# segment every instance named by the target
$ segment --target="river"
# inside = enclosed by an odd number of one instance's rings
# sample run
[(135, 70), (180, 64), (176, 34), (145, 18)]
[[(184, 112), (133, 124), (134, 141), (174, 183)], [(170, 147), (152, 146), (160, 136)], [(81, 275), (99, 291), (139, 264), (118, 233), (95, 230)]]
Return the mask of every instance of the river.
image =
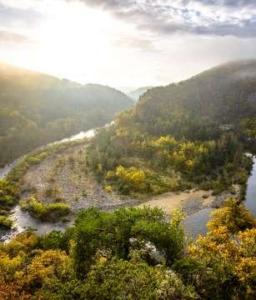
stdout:
[(247, 182), (247, 186), (245, 198), (245, 202), (244, 203), (247, 209), (250, 210), (253, 215), (256, 216), (256, 158), (254, 155), (253, 160), (253, 165), (252, 170)]
[[(187, 217), (184, 221), (184, 226), (186, 233), (192, 237), (196, 237), (199, 234), (205, 234), (207, 231), (207, 224), (210, 218), (211, 214), (211, 212), (215, 210), (211, 208), (206, 208), (208, 209), (203, 209), (194, 214), (191, 215)], [(247, 185), (244, 203), (245, 207), (256, 217), (256, 156), (252, 156), (253, 162), (251, 173), (247, 181)]]
[[(94, 137), (98, 128), (96, 129), (91, 129), (87, 131), (81, 131), (80, 133), (70, 136), (72, 137), (62, 139), (48, 144), (45, 146), (38, 148), (39, 149), (37, 150), (45, 148), (51, 145), (61, 144), (62, 143), (76, 141), (81, 140), (85, 138), (90, 138)], [(11, 163), (7, 165), (2, 168), (0, 168), (0, 180), (7, 176), (8, 174), (12, 169), (14, 167), (24, 158), (24, 156), (15, 160)], [(36, 151), (37, 149), (36, 150), (33, 151)]]
[[(67, 226), (71, 225), (72, 222), (66, 223), (61, 222), (53, 223), (44, 223), (37, 220), (30, 216), (28, 212), (22, 211), (18, 205), (13, 208), (11, 214), (11, 218), (14, 222), (15, 226), (14, 229), (7, 231), (0, 231), (0, 240), (8, 240), (17, 234), (29, 228), (33, 228), (40, 234), (44, 234), (53, 230), (59, 230), (63, 231)], [(198, 234), (205, 234), (207, 231), (207, 224), (210, 218), (211, 213), (214, 209), (210, 208), (206, 208), (186, 217), (183, 223), (186, 234), (194, 239)], [(256, 216), (256, 157), (253, 157), (253, 165), (252, 170), (247, 182), (247, 187), (245, 199), (244, 203), (247, 208)], [(46, 147), (52, 144), (56, 144), (79, 140), (86, 138), (91, 138), (95, 136), (97, 129), (92, 129), (90, 130), (81, 132), (68, 138), (63, 139), (47, 145)], [(6, 166), (0, 170), (0, 179), (3, 179), (10, 171), (22, 158), (16, 160), (12, 163)]]

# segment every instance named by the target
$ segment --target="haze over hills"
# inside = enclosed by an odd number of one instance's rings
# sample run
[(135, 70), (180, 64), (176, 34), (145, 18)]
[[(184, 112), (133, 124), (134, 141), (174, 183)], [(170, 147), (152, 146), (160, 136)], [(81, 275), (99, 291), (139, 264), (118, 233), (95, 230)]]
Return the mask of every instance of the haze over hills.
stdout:
[(254, 116), (256, 111), (256, 60), (228, 63), (204, 72), (185, 81), (167, 86), (149, 90), (142, 98), (135, 109), (135, 119), (148, 131), (153, 134), (171, 134), (180, 137), (185, 136), (191, 138), (204, 138), (203, 132), (209, 130), (208, 126), (213, 127), (217, 130), (220, 125), (231, 124), (238, 124), (240, 119), (247, 117)]
[(142, 87), (135, 90), (129, 92), (128, 95), (130, 97), (136, 101), (138, 101), (140, 97), (141, 96), (148, 90), (154, 87), (150, 86), (147, 86), (149, 87)]
[(0, 159), (0, 166), (40, 145), (71, 135), (80, 131), (104, 125), (112, 120), (116, 114), (132, 105), (132, 100), (121, 92), (110, 87), (93, 84), (83, 85), (63, 79), (63, 80), (47, 75), (35, 72), (25, 70), (4, 64), (0, 64)]
[(28, 0), (0, 0), (0, 300), (256, 300), (256, 0)]

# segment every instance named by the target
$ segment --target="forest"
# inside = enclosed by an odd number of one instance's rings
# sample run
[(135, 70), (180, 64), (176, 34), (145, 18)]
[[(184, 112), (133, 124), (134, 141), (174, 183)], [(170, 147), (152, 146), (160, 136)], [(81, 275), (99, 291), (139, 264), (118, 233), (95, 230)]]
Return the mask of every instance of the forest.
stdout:
[(8, 243), (0, 243), (0, 293), (1, 299), (54, 299), (96, 299), (100, 300), (123, 299), (181, 300), (204, 299), (255, 299), (256, 295), (255, 281), (256, 271), (256, 221), (244, 207), (233, 199), (229, 199), (222, 208), (215, 211), (208, 225), (209, 230), (206, 236), (200, 236), (195, 241), (188, 240), (185, 236), (181, 225), (183, 216), (182, 212), (175, 211), (169, 220), (160, 209), (138, 208), (124, 208), (111, 212), (105, 212), (94, 209), (82, 210), (76, 220), (74, 226), (63, 232), (53, 231), (47, 235), (38, 236), (32, 231), (21, 233)]

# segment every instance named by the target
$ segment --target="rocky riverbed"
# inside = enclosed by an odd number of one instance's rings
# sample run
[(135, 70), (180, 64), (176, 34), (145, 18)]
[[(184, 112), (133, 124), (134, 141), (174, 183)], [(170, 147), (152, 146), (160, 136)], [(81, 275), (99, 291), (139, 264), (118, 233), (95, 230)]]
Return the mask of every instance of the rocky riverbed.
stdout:
[(80, 144), (68, 148), (44, 159), (41, 163), (30, 168), (23, 177), (21, 181), (22, 198), (28, 198), (32, 196), (45, 203), (64, 202), (70, 205), (72, 212), (75, 212), (83, 208), (93, 207), (97, 207), (106, 209), (132, 203), (136, 200), (119, 196), (113, 193), (107, 193), (104, 189), (88, 172), (85, 161), (86, 151), (86, 144)]

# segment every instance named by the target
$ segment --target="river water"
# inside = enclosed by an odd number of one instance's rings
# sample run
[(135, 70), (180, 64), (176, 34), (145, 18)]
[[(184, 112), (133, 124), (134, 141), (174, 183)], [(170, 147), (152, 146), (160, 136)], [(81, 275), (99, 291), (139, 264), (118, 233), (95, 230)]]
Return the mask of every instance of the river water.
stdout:
[(250, 210), (253, 215), (256, 216), (256, 157), (253, 157), (253, 165), (252, 170), (247, 182), (247, 186), (245, 198), (245, 202), (244, 203), (247, 209)]
[[(187, 217), (184, 221), (184, 226), (186, 233), (192, 237), (196, 237), (199, 234), (205, 234), (207, 231), (207, 224), (214, 209), (210, 208), (206, 208), (208, 209), (203, 209), (194, 214), (191, 215)], [(244, 203), (245, 207), (256, 217), (256, 156), (252, 156), (253, 162), (251, 173), (247, 181), (247, 185)]]
[[(0, 232), (0, 240), (8, 240), (17, 234), (29, 228), (32, 228), (36, 230), (38, 234), (44, 234), (49, 232), (52, 230), (59, 230), (63, 231), (67, 226), (71, 225), (72, 222), (66, 223), (61, 222), (55, 223), (51, 223), (41, 222), (35, 219), (28, 214), (28, 212), (22, 211), (18, 205), (11, 211), (11, 219), (14, 221), (15, 227), (13, 230), (5, 232)], [(183, 223), (186, 234), (194, 239), (198, 234), (205, 234), (207, 231), (207, 224), (210, 218), (211, 213), (215, 210), (211, 208), (206, 208), (186, 217)], [(244, 205), (256, 216), (256, 157), (253, 157), (253, 165), (252, 170), (247, 182), (247, 187)], [(73, 141), (80, 140), (84, 138), (91, 138), (95, 136), (97, 129), (93, 129), (81, 132), (68, 138), (63, 139), (47, 145), (62, 143)], [(10, 171), (21, 159), (17, 159), (17, 160), (1, 169), (0, 170), (0, 179), (3, 179)]]
[(183, 222), (184, 229), (188, 237), (195, 238), (200, 234), (205, 235), (207, 231), (207, 224), (210, 218), (211, 214), (214, 210), (213, 208), (204, 208), (195, 213), (188, 216), (187, 216)]

